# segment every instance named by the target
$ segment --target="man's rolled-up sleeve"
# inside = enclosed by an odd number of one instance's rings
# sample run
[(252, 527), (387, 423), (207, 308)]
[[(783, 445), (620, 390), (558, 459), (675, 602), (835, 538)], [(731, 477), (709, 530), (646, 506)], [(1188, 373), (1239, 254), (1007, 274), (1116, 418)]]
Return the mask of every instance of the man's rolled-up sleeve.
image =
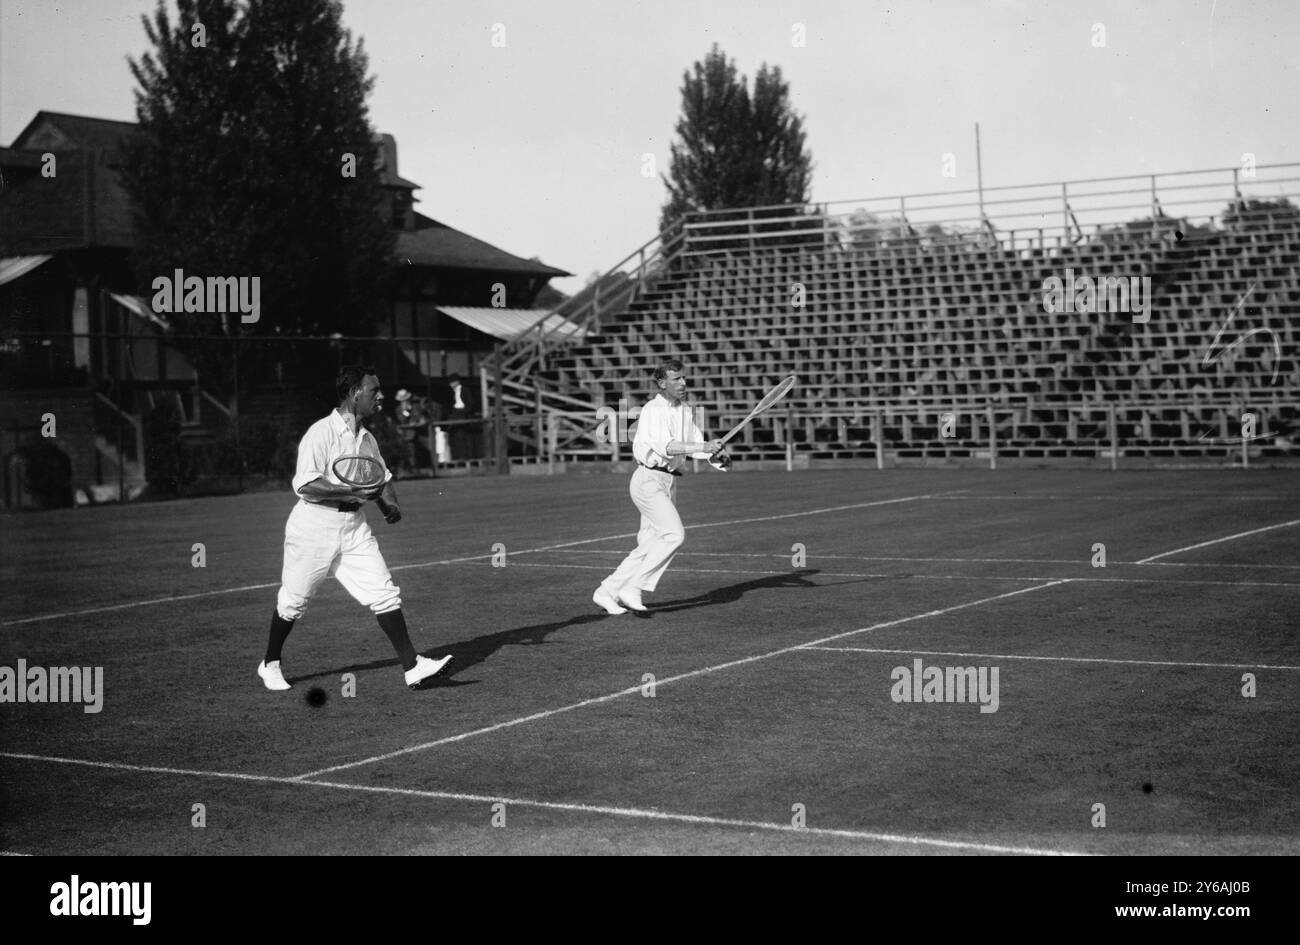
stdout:
[(328, 472), (328, 443), (326, 438), (314, 427), (308, 431), (300, 442), (298, 449), (296, 469), (292, 482), (293, 491), (298, 494), (302, 487), (321, 478), (329, 479)]
[[(685, 431), (684, 436), (685, 441), (690, 442), (707, 442), (707, 438), (695, 423), (693, 411), (688, 410), (684, 427)], [(692, 459), (707, 459), (712, 456), (712, 452), (704, 451), (689, 454)]]
[(670, 461), (667, 449), (671, 436), (666, 414), (656, 398), (644, 406), (639, 417), (637, 430), (633, 443), (633, 454), (638, 461), (649, 466), (664, 465)]

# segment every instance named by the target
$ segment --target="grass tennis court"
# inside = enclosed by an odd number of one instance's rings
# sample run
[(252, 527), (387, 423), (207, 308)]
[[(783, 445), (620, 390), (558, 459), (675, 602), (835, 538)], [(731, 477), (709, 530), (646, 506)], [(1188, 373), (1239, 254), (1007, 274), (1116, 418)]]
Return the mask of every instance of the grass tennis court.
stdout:
[[(421, 653), (456, 656), (448, 671), (424, 691), (410, 691), (376, 622), (330, 580), (288, 640), (283, 666), (293, 691), (269, 693), (255, 676), (278, 583), (288, 492), (5, 517), (0, 666), (103, 666), (103, 711), (91, 715), (78, 704), (0, 704), (0, 851), (31, 854), (414, 853), (1300, 853), (1300, 760), (1293, 748), (1300, 693), (1300, 499), (1292, 470), (1109, 473), (1069, 471), (828, 470), (686, 476), (678, 500), (688, 539), (655, 595), (650, 619), (604, 615), (589, 600), (594, 587), (631, 547), (637, 524), (624, 475), (445, 479), (401, 484), (405, 521), (390, 528), (368, 507)], [(894, 702), (892, 671), (922, 665), (998, 669), (997, 711), (969, 702)], [(341, 694), (346, 673), (355, 674), (355, 696)], [(324, 705), (308, 703), (311, 687), (325, 690)], [(200, 542), (207, 567), (191, 566)], [(201, 803), (207, 826), (191, 826)]]

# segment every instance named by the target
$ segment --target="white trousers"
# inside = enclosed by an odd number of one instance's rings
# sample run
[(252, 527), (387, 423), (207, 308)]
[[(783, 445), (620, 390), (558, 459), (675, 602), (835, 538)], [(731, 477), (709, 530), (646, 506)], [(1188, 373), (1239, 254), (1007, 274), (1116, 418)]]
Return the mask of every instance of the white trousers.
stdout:
[(661, 577), (685, 538), (684, 528), (675, 506), (676, 483), (678, 477), (638, 465), (630, 480), (629, 491), (633, 502), (642, 514), (637, 546), (600, 586), (614, 596), (625, 586), (647, 591), (654, 591)]
[(329, 575), (333, 574), (353, 598), (377, 615), (401, 607), (400, 590), (394, 583), (363, 512), (341, 512), (329, 507), (299, 500), (286, 523), (281, 587), (277, 597), (277, 612), (285, 620), (296, 620), (301, 616), (320, 583)]

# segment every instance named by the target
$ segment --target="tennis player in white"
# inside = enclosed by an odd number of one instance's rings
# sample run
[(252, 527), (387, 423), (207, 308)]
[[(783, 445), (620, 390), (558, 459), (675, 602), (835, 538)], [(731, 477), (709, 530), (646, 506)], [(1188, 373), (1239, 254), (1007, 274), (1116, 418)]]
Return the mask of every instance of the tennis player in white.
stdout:
[(637, 465), (629, 485), (630, 497), (642, 515), (637, 546), (594, 592), (592, 600), (610, 614), (622, 614), (630, 610), (647, 613), (641, 594), (653, 591), (686, 536), (675, 505), (676, 482), (687, 459), (693, 457), (709, 459), (710, 464), (725, 471), (731, 464), (718, 439), (706, 440), (692, 418), (689, 406), (684, 401), (687, 385), (681, 361), (668, 358), (652, 374), (659, 391), (641, 410), (632, 449)]
[(293, 487), (299, 498), (286, 524), (282, 578), (264, 659), (257, 672), (269, 690), (289, 690), (280, 665), (282, 645), (323, 579), (332, 573), (354, 599), (371, 610), (399, 656), (408, 686), (413, 686), (443, 670), (451, 656), (435, 660), (415, 654), (402, 612), (400, 596), (362, 509), (365, 502), (377, 499), (390, 525), (402, 518), (388, 469), (382, 484), (364, 488), (343, 484), (333, 472), (334, 461), (343, 456), (362, 455), (383, 462), (374, 438), (360, 423), (382, 409), (384, 396), (373, 367), (342, 367), (335, 383), (340, 406), (310, 427), (299, 444)]

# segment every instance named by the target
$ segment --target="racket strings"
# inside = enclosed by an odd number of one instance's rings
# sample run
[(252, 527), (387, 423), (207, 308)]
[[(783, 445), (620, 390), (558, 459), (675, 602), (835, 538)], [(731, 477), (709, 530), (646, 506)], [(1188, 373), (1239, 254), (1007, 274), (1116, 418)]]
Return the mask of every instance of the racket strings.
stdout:
[(341, 457), (334, 463), (334, 472), (341, 482), (356, 486), (366, 487), (377, 485), (386, 478), (386, 470), (381, 461), (369, 456), (354, 455)]
[(754, 412), (757, 413), (763, 411), (784, 397), (793, 387), (796, 379), (793, 374), (784, 380), (766, 395), (759, 403)]

